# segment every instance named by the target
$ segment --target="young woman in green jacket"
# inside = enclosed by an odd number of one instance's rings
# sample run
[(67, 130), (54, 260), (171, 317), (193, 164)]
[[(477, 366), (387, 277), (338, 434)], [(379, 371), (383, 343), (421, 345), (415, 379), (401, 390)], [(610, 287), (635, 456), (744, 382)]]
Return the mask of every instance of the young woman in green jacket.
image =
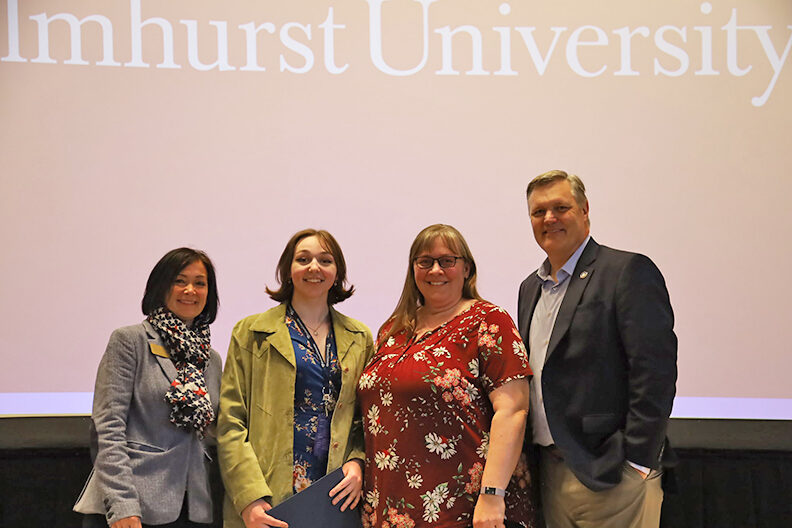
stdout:
[(293, 235), (280, 257), (277, 270), (279, 289), (267, 291), (280, 305), (268, 311), (242, 319), (233, 330), (221, 386), (220, 413), (218, 420), (218, 452), (226, 496), (224, 506), (224, 528), (285, 527), (286, 523), (269, 515), (267, 511), (325, 474), (342, 466), (345, 477), (331, 492), (333, 502), (343, 509), (356, 507), (361, 495), (364, 453), (361, 418), (355, 402), (357, 381), (373, 350), (372, 335), (365, 325), (334, 310), (332, 306), (352, 295), (354, 288), (346, 282), (346, 264), (340, 247), (331, 233), (307, 228)]

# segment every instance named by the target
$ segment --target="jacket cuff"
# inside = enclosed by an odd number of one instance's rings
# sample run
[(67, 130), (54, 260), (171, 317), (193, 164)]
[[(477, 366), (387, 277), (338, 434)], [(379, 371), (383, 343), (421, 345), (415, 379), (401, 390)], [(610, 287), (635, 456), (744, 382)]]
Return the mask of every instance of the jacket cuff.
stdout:
[(118, 521), (124, 518), (135, 516), (142, 518), (141, 508), (137, 501), (125, 501), (121, 502), (114, 502), (106, 514), (106, 518), (109, 526)]
[(349, 453), (344, 461), (345, 463), (353, 459), (359, 459), (365, 463), (366, 458), (364, 450), (360, 449), (352, 449)]
[(232, 497), (232, 501), (235, 509), (240, 516), (245, 508), (254, 501), (264, 498), (271, 503), (272, 491), (265, 483), (258, 483), (260, 484), (247, 486), (243, 488)]

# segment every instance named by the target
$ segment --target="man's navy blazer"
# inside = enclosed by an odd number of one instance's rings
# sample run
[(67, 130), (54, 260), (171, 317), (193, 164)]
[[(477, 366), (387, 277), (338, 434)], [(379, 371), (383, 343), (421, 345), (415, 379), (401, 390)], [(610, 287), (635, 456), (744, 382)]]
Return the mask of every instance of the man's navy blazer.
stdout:
[[(666, 429), (673, 402), (677, 372), (677, 339), (673, 331), (673, 314), (664, 279), (652, 261), (643, 255), (611, 249), (590, 239), (577, 264), (555, 322), (549, 342), (541, 380), (545, 409), (550, 431), (568, 466), (583, 484), (595, 491), (611, 488), (620, 482), (626, 460), (654, 469), (671, 464), (673, 457), (667, 446)], [(541, 292), (541, 281), (534, 271), (520, 286), (518, 308), (518, 326), (524, 342), (529, 346), (529, 325)]]

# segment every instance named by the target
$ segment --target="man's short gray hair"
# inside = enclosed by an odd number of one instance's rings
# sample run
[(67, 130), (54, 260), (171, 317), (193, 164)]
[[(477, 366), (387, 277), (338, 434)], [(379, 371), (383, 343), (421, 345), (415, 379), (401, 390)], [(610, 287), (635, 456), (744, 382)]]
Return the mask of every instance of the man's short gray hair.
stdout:
[(585, 187), (581, 179), (577, 176), (573, 174), (569, 174), (562, 170), (552, 170), (535, 177), (528, 185), (526, 192), (526, 199), (528, 199), (533, 191), (538, 188), (562, 180), (569, 182), (572, 194), (579, 207), (585, 209), (587, 201), (585, 191)]

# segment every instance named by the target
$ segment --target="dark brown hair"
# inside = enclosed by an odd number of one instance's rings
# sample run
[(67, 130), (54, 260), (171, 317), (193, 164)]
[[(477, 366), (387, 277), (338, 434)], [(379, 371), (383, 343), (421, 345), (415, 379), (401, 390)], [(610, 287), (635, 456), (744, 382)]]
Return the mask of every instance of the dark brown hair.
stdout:
[(276, 279), (280, 286), (277, 290), (273, 290), (268, 287), (265, 289), (272, 299), (278, 302), (290, 302), (294, 291), (294, 287), (291, 278), (291, 266), (294, 259), (297, 244), (306, 237), (316, 236), (321, 246), (333, 256), (337, 270), (336, 280), (328, 292), (328, 304), (332, 305), (344, 301), (354, 293), (354, 286), (350, 285), (346, 288), (346, 263), (340, 246), (334, 237), (327, 231), (308, 228), (295, 233), (289, 240), (280, 257), (276, 271)]
[(211, 324), (215, 320), (219, 304), (219, 300), (216, 282), (215, 269), (209, 257), (205, 252), (191, 248), (181, 247), (170, 251), (163, 256), (154, 267), (149, 275), (141, 305), (143, 314), (147, 316), (160, 307), (165, 306), (167, 296), (178, 274), (186, 267), (196, 261), (202, 262), (206, 269), (208, 282), (208, 293), (205, 307), (198, 317), (206, 324)]

